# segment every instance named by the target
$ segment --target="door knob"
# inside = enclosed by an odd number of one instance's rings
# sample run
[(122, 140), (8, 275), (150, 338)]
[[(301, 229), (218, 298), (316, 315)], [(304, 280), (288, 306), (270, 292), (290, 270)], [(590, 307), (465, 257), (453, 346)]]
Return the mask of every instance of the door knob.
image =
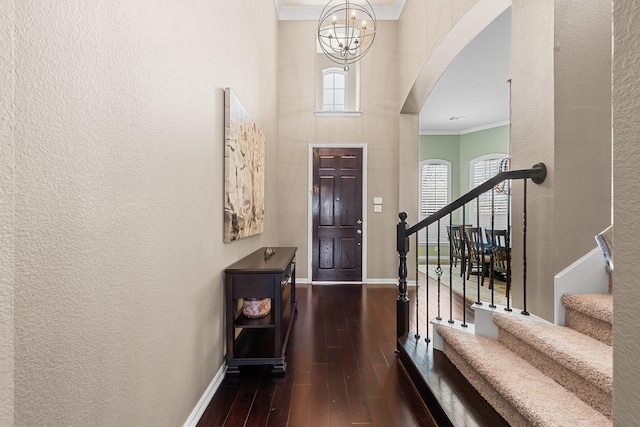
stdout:
[(362, 230), (357, 230), (357, 232), (356, 230), (357, 234), (362, 234)]
[(357, 222), (357, 224), (362, 224), (362, 220), (360, 219), (358, 219)]

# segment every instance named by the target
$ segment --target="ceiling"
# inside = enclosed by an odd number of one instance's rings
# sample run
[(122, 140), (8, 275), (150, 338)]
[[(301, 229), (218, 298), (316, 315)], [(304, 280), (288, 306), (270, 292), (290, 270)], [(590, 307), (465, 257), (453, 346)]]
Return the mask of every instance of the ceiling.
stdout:
[[(420, 114), (419, 124), (420, 134), (462, 134), (507, 124), (509, 123), (509, 106), (510, 88), (507, 82), (510, 78), (511, 46), (511, 9), (509, 8), (494, 21), (463, 49), (447, 69), (430, 94)], [(275, 0), (280, 20), (317, 20), (327, 0)], [(368, 0), (372, 4), (378, 20), (397, 20), (404, 6), (405, 0)]]

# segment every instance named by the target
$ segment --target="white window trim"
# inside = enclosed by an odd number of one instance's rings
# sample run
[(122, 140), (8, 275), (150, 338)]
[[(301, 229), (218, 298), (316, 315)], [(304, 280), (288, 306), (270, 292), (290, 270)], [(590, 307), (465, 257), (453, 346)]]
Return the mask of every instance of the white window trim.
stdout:
[[(430, 164), (447, 166), (447, 204), (451, 203), (452, 171), (452, 163), (443, 159), (427, 159), (419, 163), (419, 181), (418, 190), (419, 204), (418, 208), (419, 222), (427, 217), (422, 214), (422, 169), (424, 165)], [(419, 244), (437, 245), (438, 243), (437, 228), (436, 230), (437, 223), (435, 223), (429, 233), (429, 241), (426, 243), (426, 232), (422, 229), (418, 234)], [(447, 242), (446, 227), (449, 224), (448, 217), (440, 219), (440, 244)]]

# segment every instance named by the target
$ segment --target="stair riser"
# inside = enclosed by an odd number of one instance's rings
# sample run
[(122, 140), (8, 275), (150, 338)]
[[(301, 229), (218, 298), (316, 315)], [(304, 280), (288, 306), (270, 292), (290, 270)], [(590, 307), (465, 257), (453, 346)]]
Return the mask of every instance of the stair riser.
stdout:
[(600, 341), (610, 346), (612, 345), (612, 325), (605, 322), (599, 319), (594, 318), (572, 309), (566, 308), (565, 323), (566, 326), (591, 337)]
[(581, 377), (558, 363), (553, 359), (529, 345), (503, 329), (500, 329), (498, 341), (539, 370), (572, 392), (582, 400), (607, 417), (611, 418), (611, 412), (612, 400), (611, 393), (600, 389), (598, 386)]

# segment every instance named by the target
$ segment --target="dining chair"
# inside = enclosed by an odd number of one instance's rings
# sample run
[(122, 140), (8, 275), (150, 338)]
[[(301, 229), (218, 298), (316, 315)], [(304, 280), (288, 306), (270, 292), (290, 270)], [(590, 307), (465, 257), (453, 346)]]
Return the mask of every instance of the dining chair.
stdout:
[(489, 247), (494, 246), (498, 246), (507, 247), (507, 230), (501, 229), (494, 229), (484, 228), (485, 237), (486, 241)]
[(460, 276), (462, 276), (464, 272), (464, 265), (463, 258), (466, 254), (460, 229), (461, 229), (461, 226), (457, 225), (452, 226), (446, 225), (447, 234), (448, 238), (451, 243), (450, 247), (451, 249), (451, 260), (456, 268), (460, 260)]
[(484, 279), (488, 272), (488, 268), (491, 260), (490, 256), (485, 253), (485, 247), (482, 235), (482, 227), (464, 227), (464, 238), (468, 254), (469, 254), (467, 262), (467, 279), (469, 279), (473, 269), (475, 267), (478, 275), (481, 275), (481, 285), (484, 286)]
[[(507, 288), (510, 287), (510, 248), (510, 244), (507, 246), (507, 230), (493, 230), (485, 229), (486, 240), (492, 243), (493, 261), (493, 273), (497, 272), (505, 279)], [(508, 294), (508, 289), (504, 292)]]

